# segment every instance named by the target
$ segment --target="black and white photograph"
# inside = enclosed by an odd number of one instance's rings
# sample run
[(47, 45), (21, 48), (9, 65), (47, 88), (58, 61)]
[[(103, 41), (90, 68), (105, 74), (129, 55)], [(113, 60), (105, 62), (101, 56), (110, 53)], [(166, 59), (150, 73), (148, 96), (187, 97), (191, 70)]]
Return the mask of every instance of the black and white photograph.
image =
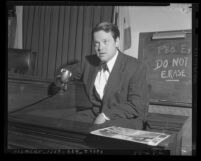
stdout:
[[(129, 155), (142, 155), (148, 148), (150, 153), (145, 155), (153, 155), (154, 151), (158, 150), (158, 155), (183, 156), (196, 156), (196, 146), (197, 77), (197, 67), (198, 37), (197, 33), (198, 23), (198, 3), (144, 3), (81, 2), (66, 1), (62, 2), (26, 2), (21, 1), (17, 2), (7, 1), (7, 7), (7, 69), (7, 108), (6, 152), (10, 154), (26, 153), (37, 154), (44, 153), (48, 154), (52, 151), (58, 154), (74, 154), (79, 153), (85, 155), (98, 153), (102, 155), (106, 154), (118, 154), (120, 149), (129, 150)], [(108, 132), (109, 127), (117, 127), (125, 132), (120, 138), (126, 135), (127, 139), (115, 139), (116, 131)], [(109, 135), (106, 139), (92, 133), (100, 130)], [(134, 131), (142, 132), (136, 137), (128, 134)]]

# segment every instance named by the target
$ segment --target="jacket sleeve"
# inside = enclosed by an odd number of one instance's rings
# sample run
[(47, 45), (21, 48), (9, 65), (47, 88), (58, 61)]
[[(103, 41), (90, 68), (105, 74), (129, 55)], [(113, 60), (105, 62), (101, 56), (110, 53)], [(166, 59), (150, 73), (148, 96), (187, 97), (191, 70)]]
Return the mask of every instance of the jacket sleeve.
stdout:
[(110, 99), (108, 103), (102, 106), (106, 106), (108, 107), (103, 107), (103, 113), (111, 120), (117, 119), (120, 118), (128, 118), (126, 119), (133, 118), (139, 118), (144, 119), (148, 106), (148, 91), (146, 79), (146, 69), (144, 65), (140, 65), (137, 70), (133, 74), (129, 81), (128, 89), (127, 94), (127, 99), (125, 102), (119, 101), (115, 101), (117, 100), (121, 100), (120, 96), (119, 95), (113, 96), (117, 98), (111, 99)]

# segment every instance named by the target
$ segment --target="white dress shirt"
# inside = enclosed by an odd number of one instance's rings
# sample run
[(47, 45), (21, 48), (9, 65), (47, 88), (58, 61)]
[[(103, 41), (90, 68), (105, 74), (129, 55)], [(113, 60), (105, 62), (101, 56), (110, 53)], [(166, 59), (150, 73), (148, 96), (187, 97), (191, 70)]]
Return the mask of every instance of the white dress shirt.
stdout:
[[(118, 55), (118, 50), (115, 55), (107, 62), (107, 66), (109, 71), (102, 69), (99, 71), (98, 71), (95, 81), (95, 85), (94, 83), (97, 92), (99, 95), (101, 99), (102, 100), (104, 93), (105, 86), (108, 80), (110, 74), (112, 70), (115, 63), (116, 59)], [(106, 120), (110, 120), (109, 119), (107, 116), (106, 117), (104, 113), (102, 113)]]

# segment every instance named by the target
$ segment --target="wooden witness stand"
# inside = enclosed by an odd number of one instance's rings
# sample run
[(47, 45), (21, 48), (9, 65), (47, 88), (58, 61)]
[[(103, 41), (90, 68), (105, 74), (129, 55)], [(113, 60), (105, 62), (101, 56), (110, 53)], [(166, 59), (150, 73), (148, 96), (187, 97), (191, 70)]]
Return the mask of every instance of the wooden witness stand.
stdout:
[[(76, 149), (84, 153), (111, 154), (120, 154), (119, 151), (131, 154), (142, 155), (181, 155), (182, 128), (187, 118), (188, 117), (182, 116), (148, 113), (148, 121), (151, 127), (148, 131), (164, 132), (172, 136), (162, 142), (157, 146), (152, 146), (131, 142), (89, 135), (89, 132), (102, 127), (99, 125), (98, 127), (88, 123), (82, 122), (78, 122), (67, 120), (65, 115), (70, 111), (82, 108), (87, 108), (87, 99), (84, 93), (81, 83), (70, 84), (67, 91), (63, 93), (59, 93), (49, 98), (45, 97), (44, 92), (41, 96), (42, 101), (39, 99), (32, 101), (32, 106), (26, 106), (27, 105), (26, 99), (35, 98), (34, 95), (38, 95), (42, 90), (41, 89), (47, 90), (48, 82), (47, 83), (36, 80), (24, 79), (21, 81), (18, 79), (14, 79), (10, 77), (8, 80), (8, 88), (10, 92), (8, 92), (8, 101), (11, 100), (11, 94), (13, 100), (11, 101), (15, 102), (15, 111), (9, 110), (8, 117), (8, 152), (15, 153), (19, 153), (20, 149), (22, 150), (21, 153), (25, 152), (21, 149), (29, 149), (31, 154), (35, 152), (30, 149), (62, 149), (64, 153), (68, 153), (70, 149)], [(18, 100), (20, 96), (18, 91), (21, 90), (21, 95), (25, 96), (23, 101), (24, 105), (21, 104), (22, 100)], [(17, 103), (21, 105), (21, 109), (17, 110)], [(39, 150), (35, 150), (36, 154), (42, 152)], [(11, 109), (14, 105), (10, 104), (8, 108)], [(87, 151), (82, 151), (83, 149), (87, 149)], [(22, 91), (22, 86), (24, 87)], [(122, 122), (121, 126), (123, 126)]]

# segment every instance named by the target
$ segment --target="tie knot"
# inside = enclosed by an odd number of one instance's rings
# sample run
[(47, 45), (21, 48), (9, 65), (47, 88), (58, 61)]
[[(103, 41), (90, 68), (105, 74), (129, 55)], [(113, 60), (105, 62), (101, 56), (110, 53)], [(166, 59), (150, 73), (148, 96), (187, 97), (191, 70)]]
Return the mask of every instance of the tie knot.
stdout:
[(109, 71), (108, 67), (106, 63), (102, 63), (101, 65), (101, 69), (105, 70), (103, 71), (108, 71), (109, 73)]

